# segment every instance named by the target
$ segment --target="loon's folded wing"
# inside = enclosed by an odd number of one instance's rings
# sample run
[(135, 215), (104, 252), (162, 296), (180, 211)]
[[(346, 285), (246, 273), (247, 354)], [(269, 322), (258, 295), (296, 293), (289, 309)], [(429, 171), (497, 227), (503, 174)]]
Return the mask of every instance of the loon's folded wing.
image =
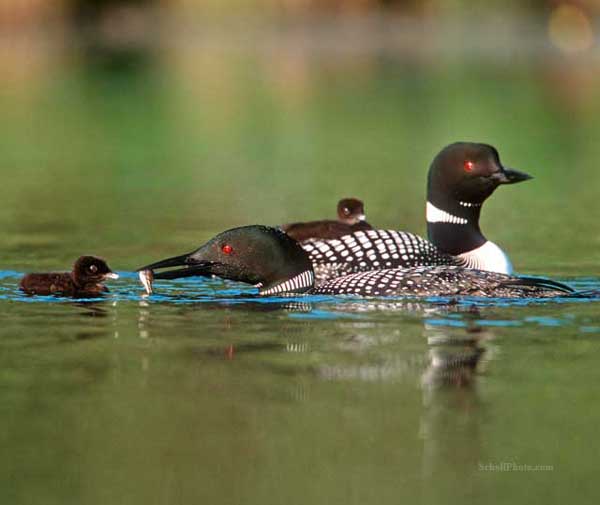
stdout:
[(537, 289), (557, 291), (566, 294), (576, 294), (575, 290), (566, 284), (546, 278), (542, 278), (525, 276), (520, 276), (504, 281), (499, 284), (504, 287), (511, 287), (513, 286), (537, 288)]

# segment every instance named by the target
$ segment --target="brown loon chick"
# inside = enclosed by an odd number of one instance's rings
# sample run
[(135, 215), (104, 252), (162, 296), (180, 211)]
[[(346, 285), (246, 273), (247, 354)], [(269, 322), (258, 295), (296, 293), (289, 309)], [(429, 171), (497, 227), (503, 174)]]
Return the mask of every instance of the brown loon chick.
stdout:
[(117, 279), (118, 275), (112, 271), (104, 260), (93, 256), (82, 256), (75, 262), (72, 272), (56, 273), (33, 273), (27, 274), (21, 279), (19, 287), (24, 292), (31, 295), (56, 295), (74, 297), (92, 297), (97, 296), (109, 290), (101, 283), (107, 279)]
[(297, 241), (302, 242), (322, 239), (335, 239), (345, 235), (360, 231), (373, 229), (366, 221), (363, 202), (361, 200), (353, 198), (346, 198), (339, 201), (337, 207), (338, 220), (325, 220), (284, 224), (280, 228)]

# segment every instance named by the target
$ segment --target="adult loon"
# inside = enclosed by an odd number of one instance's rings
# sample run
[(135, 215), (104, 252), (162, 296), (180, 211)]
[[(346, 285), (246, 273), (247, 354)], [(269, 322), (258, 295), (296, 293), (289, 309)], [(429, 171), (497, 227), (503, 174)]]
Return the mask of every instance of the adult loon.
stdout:
[(569, 286), (550, 280), (515, 276), (455, 266), (437, 266), (373, 270), (346, 275), (315, 286), (315, 277), (310, 257), (300, 244), (279, 229), (255, 225), (231, 229), (216, 236), (194, 252), (162, 260), (137, 269), (142, 273), (163, 268), (183, 266), (184, 268), (153, 273), (155, 279), (172, 279), (191, 276), (215, 276), (258, 286), (260, 296), (299, 293), (337, 295), (386, 296), (460, 296), (515, 298), (545, 298), (577, 295)]
[(118, 275), (110, 270), (106, 262), (100, 258), (92, 256), (82, 256), (75, 262), (72, 272), (58, 273), (34, 273), (26, 274), (20, 281), (20, 289), (29, 295), (57, 295), (77, 297), (88, 297), (97, 296), (109, 290), (101, 283), (107, 279), (118, 279)]
[(361, 200), (353, 198), (346, 198), (339, 201), (337, 207), (337, 212), (338, 220), (325, 220), (285, 224), (279, 227), (291, 237), (300, 242), (318, 239), (334, 239), (357, 231), (373, 229), (366, 221), (363, 202)]
[(379, 229), (356, 232), (336, 239), (310, 242), (303, 245), (310, 257), (319, 282), (351, 273), (377, 269), (440, 265), (453, 265), (508, 274), (512, 274), (512, 265), (506, 254), (495, 244), (484, 237), (479, 226), (479, 218), (483, 203), (499, 185), (516, 183), (530, 179), (529, 175), (503, 166), (496, 148), (486, 144), (458, 142), (444, 147), (432, 161), (428, 176), (426, 213), (429, 241), (411, 233)]

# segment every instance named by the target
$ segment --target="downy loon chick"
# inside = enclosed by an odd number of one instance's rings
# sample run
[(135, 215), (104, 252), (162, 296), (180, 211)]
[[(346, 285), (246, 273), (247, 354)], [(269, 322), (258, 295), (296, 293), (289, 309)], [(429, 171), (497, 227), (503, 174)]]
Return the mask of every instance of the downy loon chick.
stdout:
[(500, 185), (516, 183), (530, 179), (529, 175), (503, 166), (496, 149), (490, 145), (464, 142), (457, 142), (446, 147), (433, 159), (428, 176), (426, 213), (429, 241), (411, 233), (399, 231), (377, 229), (357, 232), (332, 240), (313, 241), (302, 245), (310, 256), (318, 282), (352, 273), (387, 268), (404, 268), (420, 266), (453, 265), (509, 274), (513, 272), (512, 265), (506, 254), (495, 244), (484, 237), (479, 226), (479, 218), (483, 203)]
[(335, 239), (348, 234), (358, 231), (372, 229), (371, 225), (365, 221), (364, 203), (361, 200), (353, 198), (346, 198), (339, 201), (337, 207), (338, 220), (325, 220), (293, 223), (281, 225), (281, 229), (286, 232), (289, 236), (300, 242), (310, 241), (320, 239)]
[(82, 256), (75, 262), (72, 272), (58, 273), (33, 273), (27, 274), (21, 279), (19, 287), (24, 292), (31, 295), (57, 295), (73, 297), (93, 297), (109, 291), (102, 283), (108, 279), (118, 279), (118, 275), (111, 270), (103, 259), (92, 256)]
[(351, 274), (328, 281), (315, 287), (315, 277), (310, 257), (298, 243), (279, 229), (255, 225), (231, 229), (216, 236), (194, 252), (166, 259), (141, 267), (140, 271), (182, 266), (183, 268), (154, 273), (154, 279), (172, 279), (191, 276), (215, 276), (258, 286), (260, 296), (298, 293), (336, 295), (385, 296), (463, 296), (517, 298), (544, 298), (574, 295), (574, 291), (564, 284), (549, 280), (514, 276), (456, 266), (435, 266), (400, 269), (383, 269)]

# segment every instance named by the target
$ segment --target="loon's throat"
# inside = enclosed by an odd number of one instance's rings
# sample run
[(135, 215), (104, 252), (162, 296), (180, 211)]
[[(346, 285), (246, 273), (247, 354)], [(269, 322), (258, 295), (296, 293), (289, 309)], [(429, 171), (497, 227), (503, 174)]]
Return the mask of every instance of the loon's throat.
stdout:
[(479, 227), (479, 220), (481, 205), (468, 202), (455, 201), (444, 206), (437, 206), (428, 200), (426, 207), (426, 214), (429, 240), (441, 250), (449, 254), (458, 255), (482, 246), (486, 241)]
[(288, 293), (302, 293), (308, 290), (314, 286), (314, 272), (311, 270), (307, 270), (287, 280), (263, 288), (262, 284), (258, 284), (260, 295), (268, 295)]
[(464, 253), (457, 256), (464, 261), (464, 266), (474, 269), (495, 272), (509, 275), (513, 273), (513, 266), (507, 254), (497, 245), (490, 241), (486, 241), (482, 246)]

